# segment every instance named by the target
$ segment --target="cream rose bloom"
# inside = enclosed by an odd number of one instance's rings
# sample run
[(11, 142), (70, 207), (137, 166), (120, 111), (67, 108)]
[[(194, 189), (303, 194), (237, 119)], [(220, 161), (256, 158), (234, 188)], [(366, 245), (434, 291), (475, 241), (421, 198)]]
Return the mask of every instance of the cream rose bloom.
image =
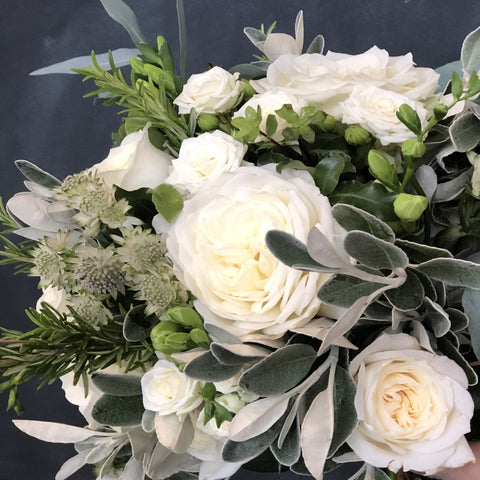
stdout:
[[(238, 111), (234, 113), (233, 118), (244, 117), (247, 108), (251, 107), (255, 110), (261, 107), (262, 120), (260, 124), (260, 131), (265, 132), (267, 119), (268, 115), (275, 115), (277, 122), (277, 128), (271, 139), (280, 142), (284, 141), (283, 136), (284, 129), (289, 126), (288, 122), (276, 115), (275, 111), (280, 109), (285, 105), (290, 104), (296, 113), (300, 113), (302, 107), (307, 106), (307, 102), (302, 98), (284, 91), (276, 89), (255, 95), (244, 104)], [(257, 142), (266, 138), (260, 134), (255, 140)]]
[(423, 101), (433, 96), (437, 88), (439, 75), (431, 68), (416, 68), (411, 54), (391, 58), (387, 52), (375, 46), (362, 54), (354, 55), (332, 52), (325, 54), (282, 55), (269, 66), (266, 78), (250, 82), (257, 92), (262, 93), (274, 88), (280, 89), (305, 99), (309, 105), (315, 105), (339, 120), (342, 116), (341, 102), (347, 99), (356, 85), (375, 86), (401, 94), (415, 101)]
[(328, 275), (295, 270), (284, 265), (271, 254), (265, 243), (266, 232), (273, 229), (285, 231), (305, 242), (311, 228), (318, 224), (327, 236), (333, 236), (333, 220), (328, 199), (322, 195), (307, 172), (286, 170), (279, 175), (272, 164), (264, 167), (245, 166), (208, 180), (193, 197), (185, 201), (184, 208), (168, 233), (167, 248), (173, 261), (176, 274), (198, 300), (200, 310), (208, 323), (214, 323), (245, 340), (251, 335), (259, 334), (271, 337), (281, 337), (289, 328), (307, 324), (318, 311), (320, 303), (316, 296), (318, 289), (327, 279)]
[(124, 138), (119, 146), (111, 149), (109, 154), (105, 160), (97, 164), (90, 168), (109, 185), (116, 185), (125, 190), (132, 191), (143, 187), (150, 188), (154, 188), (163, 182), (169, 173), (169, 169), (173, 157), (167, 153), (158, 149), (151, 144), (148, 137), (148, 129), (147, 127), (142, 130), (129, 134)]
[(37, 301), (36, 306), (36, 310), (40, 311), (42, 307), (42, 303), (46, 303), (48, 304), (60, 313), (68, 313), (67, 303), (68, 296), (66, 291), (53, 286), (49, 286), (43, 289), (43, 294)]
[(416, 139), (416, 136), (397, 118), (396, 114), (402, 104), (407, 104), (413, 108), (418, 114), (423, 127), (426, 126), (429, 114), (420, 102), (416, 102), (401, 94), (373, 86), (367, 86), (359, 85), (354, 87), (348, 99), (341, 103), (343, 113), (342, 122), (346, 124), (359, 124), (364, 128), (371, 133), (384, 145), (399, 143), (409, 139)]
[(157, 362), (153, 368), (144, 374), (141, 380), (143, 402), (146, 409), (156, 412), (159, 415), (168, 415), (175, 414), (180, 417), (194, 410), (202, 404), (203, 400), (201, 393), (203, 387), (203, 383), (187, 377), (184, 373), (179, 371), (175, 364), (166, 360), (162, 359)]
[(184, 86), (182, 92), (173, 102), (178, 108), (179, 113), (184, 114), (189, 114), (192, 108), (198, 113), (222, 113), (232, 109), (237, 105), (240, 99), (243, 88), (243, 83), (239, 81), (239, 73), (232, 74), (220, 67), (216, 66), (211, 69), (202, 73), (192, 75)]
[(245, 154), (247, 150), (246, 146), (229, 135), (219, 130), (209, 133), (204, 133), (196, 137), (189, 138), (183, 141), (177, 159), (172, 160), (172, 170), (165, 182), (186, 188), (189, 193), (195, 193), (206, 180), (211, 177), (227, 171), (233, 171), (241, 165)]
[(430, 475), (444, 468), (459, 467), (475, 459), (464, 436), (470, 429), (470, 420), (473, 414), (473, 401), (467, 390), (468, 384), (466, 376), (461, 368), (449, 358), (422, 350), (416, 339), (405, 334), (389, 335), (383, 334), (352, 360), (350, 371), (357, 385), (355, 403), (359, 424), (347, 441), (349, 445), (360, 458), (370, 464), (380, 468), (387, 467), (391, 470), (415, 471)]

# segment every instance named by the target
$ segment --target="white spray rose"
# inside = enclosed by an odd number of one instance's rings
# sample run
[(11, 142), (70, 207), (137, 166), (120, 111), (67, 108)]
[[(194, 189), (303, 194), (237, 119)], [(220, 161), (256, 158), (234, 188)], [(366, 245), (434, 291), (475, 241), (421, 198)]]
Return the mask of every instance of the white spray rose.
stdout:
[(148, 137), (148, 129), (147, 127), (142, 130), (129, 134), (124, 138), (119, 146), (111, 149), (107, 158), (100, 163), (90, 168), (109, 185), (116, 185), (125, 190), (132, 191), (143, 187), (150, 188), (154, 188), (163, 182), (168, 175), (171, 162), (173, 157), (167, 153), (158, 149), (151, 144)]
[[(271, 139), (282, 143), (284, 129), (289, 126), (288, 122), (276, 115), (275, 111), (280, 109), (285, 105), (289, 104), (296, 113), (300, 113), (302, 107), (307, 106), (307, 102), (302, 98), (281, 90), (272, 90), (264, 93), (255, 95), (244, 104), (238, 111), (234, 113), (233, 118), (244, 117), (247, 108), (252, 107), (255, 111), (259, 107), (261, 108), (262, 120), (260, 124), (260, 131), (265, 132), (267, 119), (268, 115), (275, 115), (277, 122), (277, 128)], [(255, 141), (257, 142), (266, 138), (260, 134)]]
[(416, 139), (416, 135), (411, 132), (397, 117), (396, 114), (402, 104), (407, 104), (413, 108), (418, 114), (423, 127), (426, 126), (429, 114), (420, 102), (416, 102), (398, 93), (372, 86), (359, 86), (354, 87), (348, 99), (341, 103), (343, 114), (342, 122), (346, 124), (358, 124), (374, 135), (384, 145), (399, 143), (409, 139)]
[(355, 402), (359, 423), (347, 442), (359, 457), (370, 464), (382, 468), (387, 467), (391, 470), (418, 471), (430, 475), (443, 468), (459, 467), (475, 459), (464, 436), (470, 429), (470, 420), (473, 414), (473, 401), (467, 390), (468, 383), (465, 373), (456, 363), (446, 357), (422, 350), (416, 339), (405, 334), (389, 335), (383, 334), (353, 359), (349, 369), (357, 385)]
[(209, 133), (204, 133), (196, 137), (189, 138), (183, 141), (179, 153), (179, 157), (172, 161), (172, 172), (165, 182), (175, 185), (184, 187), (191, 193), (196, 192), (200, 187), (209, 177), (214, 176), (227, 171), (232, 171), (239, 167), (242, 163), (247, 147), (233, 138), (233, 137), (219, 130)]
[(189, 114), (192, 108), (198, 113), (222, 113), (232, 109), (236, 106), (240, 99), (243, 88), (243, 83), (239, 81), (239, 73), (232, 74), (220, 67), (216, 66), (211, 69), (203, 73), (192, 75), (184, 86), (180, 95), (175, 99), (173, 103), (178, 106), (179, 113), (184, 114)]
[(48, 304), (60, 313), (68, 313), (67, 302), (68, 295), (65, 290), (53, 286), (49, 286), (43, 290), (43, 294), (38, 300), (36, 306), (36, 310), (40, 311), (42, 307), (42, 303), (46, 303)]
[(316, 315), (320, 304), (315, 294), (329, 275), (298, 271), (285, 266), (270, 253), (265, 242), (266, 233), (273, 229), (285, 231), (305, 242), (310, 229), (318, 224), (327, 237), (333, 237), (333, 220), (328, 199), (322, 195), (307, 172), (286, 170), (280, 174), (271, 165), (263, 167), (242, 166), (233, 172), (209, 179), (193, 197), (185, 201), (184, 208), (168, 233), (167, 248), (173, 261), (176, 274), (206, 308), (204, 310), (213, 312), (212, 318), (206, 318), (207, 323), (215, 323), (245, 340), (251, 334), (257, 333), (279, 338), (291, 327), (304, 325)]
[(162, 359), (157, 362), (153, 368), (144, 374), (141, 380), (143, 402), (146, 409), (157, 412), (160, 415), (167, 415), (174, 414), (181, 416), (194, 410), (203, 402), (201, 395), (201, 391), (203, 387), (203, 383), (189, 378), (172, 363), (167, 360)]

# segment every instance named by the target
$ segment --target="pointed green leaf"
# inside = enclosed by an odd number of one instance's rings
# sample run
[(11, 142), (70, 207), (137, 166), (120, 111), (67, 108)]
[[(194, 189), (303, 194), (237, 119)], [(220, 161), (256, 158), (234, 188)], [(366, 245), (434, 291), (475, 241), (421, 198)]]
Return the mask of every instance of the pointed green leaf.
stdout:
[(319, 162), (315, 168), (313, 177), (322, 194), (327, 195), (331, 194), (337, 186), (340, 177), (345, 167), (345, 157), (332, 155), (324, 158)]
[(325, 41), (323, 36), (321, 35), (317, 35), (313, 40), (309, 46), (306, 52), (308, 54), (313, 54), (315, 53), (322, 54), (323, 52)]
[(135, 15), (128, 5), (121, 0), (100, 0), (104, 8), (110, 17), (124, 27), (129, 34), (134, 43), (144, 43), (148, 44), (148, 42), (141, 31), (138, 21)]
[(452, 94), (454, 98), (454, 99), (458, 100), (461, 96), (463, 92), (463, 83), (462, 79), (459, 74), (455, 71), (453, 73), (452, 71), (451, 90)]
[(154, 189), (152, 195), (152, 200), (158, 212), (170, 223), (176, 218), (183, 208), (183, 204), (184, 204), (182, 196), (178, 190), (169, 184), (161, 184)]

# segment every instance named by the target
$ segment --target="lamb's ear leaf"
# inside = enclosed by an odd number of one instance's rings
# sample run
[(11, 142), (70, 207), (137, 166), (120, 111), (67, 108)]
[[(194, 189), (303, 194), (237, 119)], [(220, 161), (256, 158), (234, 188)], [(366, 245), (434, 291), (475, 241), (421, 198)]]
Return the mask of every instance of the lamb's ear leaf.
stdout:
[(134, 13), (126, 3), (121, 0), (100, 0), (105, 10), (110, 17), (121, 25), (128, 33), (134, 43), (142, 43), (149, 44), (142, 32), (137, 19)]
[(116, 396), (104, 394), (95, 404), (92, 410), (92, 418), (97, 422), (103, 425), (114, 426), (126, 426), (141, 425), (143, 414), (145, 410), (141, 395), (121, 396)]
[(56, 178), (47, 172), (43, 170), (34, 164), (26, 160), (16, 160), (15, 163), (16, 166), (26, 178), (37, 184), (47, 188), (53, 188), (61, 185), (61, 181)]

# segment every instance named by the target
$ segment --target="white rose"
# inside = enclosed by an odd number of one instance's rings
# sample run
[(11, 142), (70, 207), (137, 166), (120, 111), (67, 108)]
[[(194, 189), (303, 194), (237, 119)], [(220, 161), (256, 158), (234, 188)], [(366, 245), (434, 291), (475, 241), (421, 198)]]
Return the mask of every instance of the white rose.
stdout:
[(358, 124), (378, 138), (383, 145), (387, 145), (395, 143), (401, 143), (406, 140), (411, 139), (416, 139), (416, 135), (411, 132), (397, 117), (396, 114), (402, 104), (407, 104), (413, 108), (418, 114), (423, 127), (425, 127), (427, 122), (428, 112), (420, 102), (415, 102), (404, 96), (398, 93), (372, 86), (365, 86), (359, 85), (354, 87), (352, 92), (348, 99), (341, 103), (343, 114), (342, 122), (346, 124)]
[(163, 182), (168, 175), (172, 157), (167, 153), (158, 149), (151, 144), (148, 137), (148, 129), (146, 126), (144, 129), (130, 134), (124, 138), (119, 146), (111, 149), (107, 158), (100, 163), (93, 166), (91, 170), (96, 172), (108, 185), (116, 185), (125, 190), (132, 191), (143, 187), (150, 188), (154, 188)]
[(203, 401), (201, 394), (203, 383), (189, 378), (172, 363), (167, 360), (162, 359), (157, 362), (153, 368), (144, 374), (141, 380), (143, 401), (145, 408), (155, 412), (160, 415), (167, 415), (174, 414), (181, 416), (196, 409)]
[(247, 150), (246, 146), (229, 135), (219, 130), (209, 133), (204, 133), (196, 137), (189, 138), (183, 141), (177, 159), (172, 160), (172, 170), (170, 176), (166, 179), (166, 183), (185, 187), (191, 193), (196, 192), (200, 187), (209, 177), (217, 175), (226, 171), (232, 171), (239, 167)]
[(464, 436), (470, 429), (470, 419), (473, 414), (473, 401), (467, 390), (468, 382), (463, 370), (449, 358), (422, 350), (416, 339), (405, 334), (390, 335), (384, 334), (354, 358), (350, 366), (350, 371), (357, 385), (355, 403), (359, 424), (347, 441), (349, 445), (360, 458), (370, 464), (382, 468), (387, 467), (391, 470), (418, 471), (430, 475), (443, 468), (459, 467), (475, 459)]
[[(308, 104), (305, 100), (287, 92), (280, 90), (272, 90), (264, 93), (255, 95), (242, 106), (238, 111), (234, 113), (233, 118), (244, 117), (247, 108), (252, 107), (255, 111), (259, 107), (261, 108), (262, 120), (260, 124), (260, 132), (266, 132), (266, 124), (268, 115), (275, 115), (277, 122), (277, 128), (271, 139), (282, 143), (284, 129), (289, 126), (288, 122), (276, 115), (275, 111), (281, 108), (285, 105), (290, 104), (295, 112), (299, 114), (302, 108)], [(260, 134), (255, 141), (257, 142), (266, 138)]]
[(290, 327), (304, 325), (315, 316), (320, 304), (316, 296), (318, 289), (327, 279), (328, 275), (295, 270), (284, 265), (271, 254), (265, 243), (265, 234), (272, 229), (285, 231), (305, 242), (310, 229), (318, 224), (327, 236), (333, 236), (333, 222), (330, 205), (306, 172), (286, 170), (279, 175), (273, 165), (263, 167), (247, 166), (209, 179), (193, 197), (185, 201), (184, 208), (168, 233), (167, 248), (173, 261), (176, 274), (208, 312), (213, 312), (212, 317), (205, 319), (210, 323), (215, 323), (245, 340), (251, 334), (257, 333), (280, 338)]
[(42, 307), (42, 303), (46, 303), (48, 304), (60, 313), (68, 313), (67, 302), (68, 296), (65, 290), (53, 286), (49, 286), (43, 290), (43, 294), (38, 300), (36, 306), (36, 310), (40, 311)]
[(232, 109), (236, 106), (240, 99), (243, 88), (243, 83), (238, 80), (239, 73), (232, 74), (220, 67), (216, 66), (211, 69), (203, 73), (192, 75), (184, 86), (180, 95), (175, 99), (173, 103), (178, 106), (179, 113), (184, 114), (189, 114), (192, 108), (198, 113), (222, 113)]

